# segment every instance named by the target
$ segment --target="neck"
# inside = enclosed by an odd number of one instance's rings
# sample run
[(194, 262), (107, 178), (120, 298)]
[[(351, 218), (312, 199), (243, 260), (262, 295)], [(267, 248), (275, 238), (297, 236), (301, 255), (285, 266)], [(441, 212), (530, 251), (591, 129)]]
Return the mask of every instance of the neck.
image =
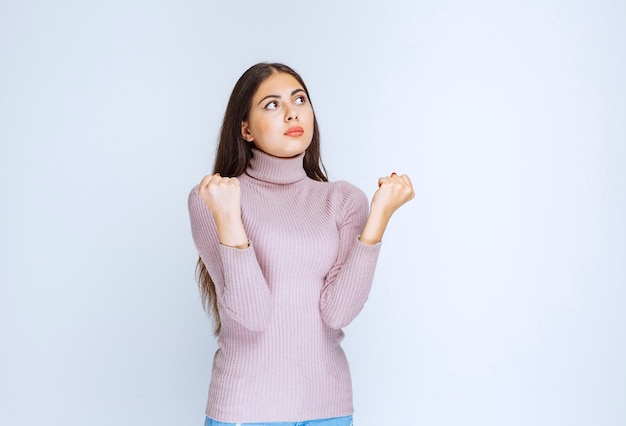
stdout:
[(270, 155), (254, 147), (252, 150), (253, 155), (246, 171), (248, 175), (256, 179), (272, 183), (281, 184), (287, 184), (299, 181), (307, 177), (303, 164), (304, 152), (294, 157), (288, 158), (281, 158)]

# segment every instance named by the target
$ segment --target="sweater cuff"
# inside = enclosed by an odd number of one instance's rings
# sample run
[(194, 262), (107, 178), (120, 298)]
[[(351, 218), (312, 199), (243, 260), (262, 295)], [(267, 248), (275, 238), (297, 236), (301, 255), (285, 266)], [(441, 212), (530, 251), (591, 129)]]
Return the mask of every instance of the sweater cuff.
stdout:
[(382, 245), (382, 241), (380, 241), (374, 244), (368, 244), (364, 243), (359, 239), (360, 235), (356, 237), (356, 245), (355, 250), (359, 250), (364, 254), (375, 255), (377, 256), (380, 251)]
[(264, 330), (269, 322), (271, 311), (271, 295), (260, 267), (252, 243), (246, 249), (240, 249), (220, 244), (219, 251), (223, 269), (224, 278), (222, 303), (232, 317), (248, 329), (257, 331)]
[(225, 285), (228, 283), (237, 282), (246, 282), (250, 277), (250, 272), (259, 269), (258, 263), (252, 242), (250, 240), (248, 247), (242, 249), (221, 244), (219, 244), (219, 253), (223, 268)]

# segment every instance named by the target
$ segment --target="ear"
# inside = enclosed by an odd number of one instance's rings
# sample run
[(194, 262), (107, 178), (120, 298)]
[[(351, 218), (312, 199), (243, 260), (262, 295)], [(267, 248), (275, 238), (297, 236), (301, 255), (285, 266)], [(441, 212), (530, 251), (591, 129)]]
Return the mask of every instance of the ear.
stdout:
[(242, 121), (241, 126), (241, 132), (243, 139), (249, 142), (253, 142), (254, 138), (249, 129), (249, 126), (247, 121)]

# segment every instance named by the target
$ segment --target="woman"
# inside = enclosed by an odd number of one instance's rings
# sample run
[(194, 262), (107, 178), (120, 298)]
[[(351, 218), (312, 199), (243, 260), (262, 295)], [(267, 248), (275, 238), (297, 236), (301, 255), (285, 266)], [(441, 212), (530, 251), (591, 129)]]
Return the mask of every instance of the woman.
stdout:
[(282, 64), (261, 63), (253, 66), (242, 75), (233, 89), (224, 118), (213, 173), (205, 177), (190, 193), (189, 206), (193, 237), (200, 256), (198, 263), (200, 285), (205, 307), (213, 312), (219, 348), (215, 354), (207, 410), (206, 425), (240, 424), (346, 426), (352, 424), (352, 392), (348, 364), (340, 343), (343, 338), (342, 328), (348, 325), (361, 310), (369, 294), (382, 237), (388, 221), (395, 210), (415, 196), (409, 177), (395, 174), (380, 178), (368, 212), (367, 198), (361, 190), (346, 182), (328, 182), (320, 157), (319, 131), (307, 89), (301, 77), (292, 69)]

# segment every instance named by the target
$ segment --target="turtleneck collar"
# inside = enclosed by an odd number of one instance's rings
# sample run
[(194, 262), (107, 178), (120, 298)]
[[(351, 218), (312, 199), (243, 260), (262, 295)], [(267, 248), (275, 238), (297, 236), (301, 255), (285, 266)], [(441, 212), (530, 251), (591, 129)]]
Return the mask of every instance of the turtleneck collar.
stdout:
[(304, 152), (295, 157), (289, 158), (281, 158), (272, 156), (256, 148), (252, 149), (253, 154), (246, 172), (250, 176), (256, 179), (271, 183), (280, 184), (290, 184), (301, 180), (307, 177), (303, 164)]

